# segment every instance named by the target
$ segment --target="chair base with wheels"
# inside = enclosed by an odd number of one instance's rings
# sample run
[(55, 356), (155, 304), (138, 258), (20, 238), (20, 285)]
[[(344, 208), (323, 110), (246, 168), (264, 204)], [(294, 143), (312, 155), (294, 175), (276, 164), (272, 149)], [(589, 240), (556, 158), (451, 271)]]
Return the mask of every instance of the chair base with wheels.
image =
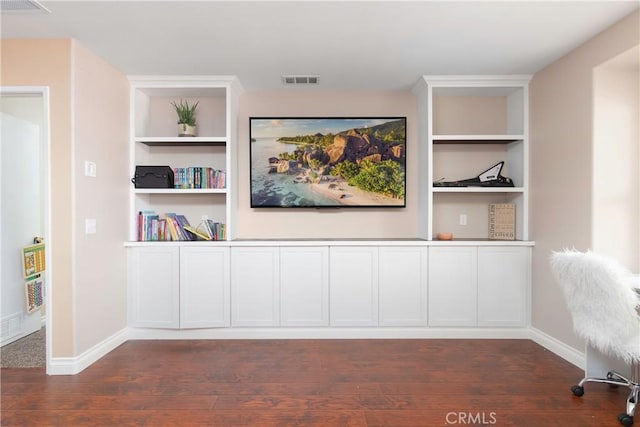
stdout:
[(571, 390), (575, 396), (583, 396), (584, 392), (584, 384), (589, 382), (604, 383), (614, 387), (623, 386), (631, 390), (627, 398), (626, 412), (618, 414), (618, 419), (623, 426), (628, 427), (634, 425), (634, 416), (635, 410), (640, 394), (640, 364), (634, 362), (632, 368), (632, 378), (629, 379), (615, 371), (608, 371), (606, 379), (600, 378), (583, 378), (578, 385), (571, 386)]

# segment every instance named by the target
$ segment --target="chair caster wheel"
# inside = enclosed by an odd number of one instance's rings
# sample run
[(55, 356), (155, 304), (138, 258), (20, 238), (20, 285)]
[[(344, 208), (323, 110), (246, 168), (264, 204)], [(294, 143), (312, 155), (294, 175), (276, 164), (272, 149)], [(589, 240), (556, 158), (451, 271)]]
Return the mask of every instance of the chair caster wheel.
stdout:
[(628, 427), (632, 426), (634, 424), (633, 417), (625, 413), (620, 413), (617, 417), (619, 421), (623, 426)]
[(581, 386), (575, 385), (571, 387), (571, 390), (574, 395), (579, 397), (584, 395), (584, 388)]

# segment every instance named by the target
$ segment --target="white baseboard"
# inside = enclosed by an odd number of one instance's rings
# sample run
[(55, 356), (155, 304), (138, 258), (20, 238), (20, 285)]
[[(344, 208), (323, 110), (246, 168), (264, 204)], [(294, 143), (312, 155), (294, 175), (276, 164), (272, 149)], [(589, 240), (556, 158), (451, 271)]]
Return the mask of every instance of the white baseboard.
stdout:
[(577, 367), (584, 370), (586, 369), (586, 357), (584, 352), (581, 352), (570, 346), (543, 332), (536, 328), (530, 327), (530, 339), (571, 363)]
[(129, 329), (125, 328), (92, 347), (76, 357), (48, 357), (46, 371), (48, 375), (74, 375), (82, 371), (95, 362), (128, 340)]
[(308, 328), (233, 328), (180, 330), (129, 328), (129, 339), (137, 339), (141, 340), (152, 339), (432, 339), (436, 338), (443, 339), (530, 339), (530, 331), (526, 328), (511, 329), (489, 328), (347, 328)]

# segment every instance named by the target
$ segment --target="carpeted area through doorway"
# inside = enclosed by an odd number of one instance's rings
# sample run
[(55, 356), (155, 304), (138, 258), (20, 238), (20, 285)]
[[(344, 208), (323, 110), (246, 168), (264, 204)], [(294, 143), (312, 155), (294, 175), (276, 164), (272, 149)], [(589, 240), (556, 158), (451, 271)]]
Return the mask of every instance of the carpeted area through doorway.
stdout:
[(46, 364), (45, 360), (46, 350), (45, 329), (43, 326), (40, 330), (24, 337), (12, 343), (6, 345), (0, 348), (0, 368), (44, 368)]

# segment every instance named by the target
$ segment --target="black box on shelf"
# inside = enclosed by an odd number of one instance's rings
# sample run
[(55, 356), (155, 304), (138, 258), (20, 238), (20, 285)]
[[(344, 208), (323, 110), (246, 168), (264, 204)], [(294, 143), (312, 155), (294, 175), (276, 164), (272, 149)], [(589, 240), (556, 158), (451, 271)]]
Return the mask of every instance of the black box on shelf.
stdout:
[(137, 165), (135, 171), (135, 175), (131, 180), (134, 184), (136, 188), (174, 188), (174, 173), (170, 166), (141, 166)]

